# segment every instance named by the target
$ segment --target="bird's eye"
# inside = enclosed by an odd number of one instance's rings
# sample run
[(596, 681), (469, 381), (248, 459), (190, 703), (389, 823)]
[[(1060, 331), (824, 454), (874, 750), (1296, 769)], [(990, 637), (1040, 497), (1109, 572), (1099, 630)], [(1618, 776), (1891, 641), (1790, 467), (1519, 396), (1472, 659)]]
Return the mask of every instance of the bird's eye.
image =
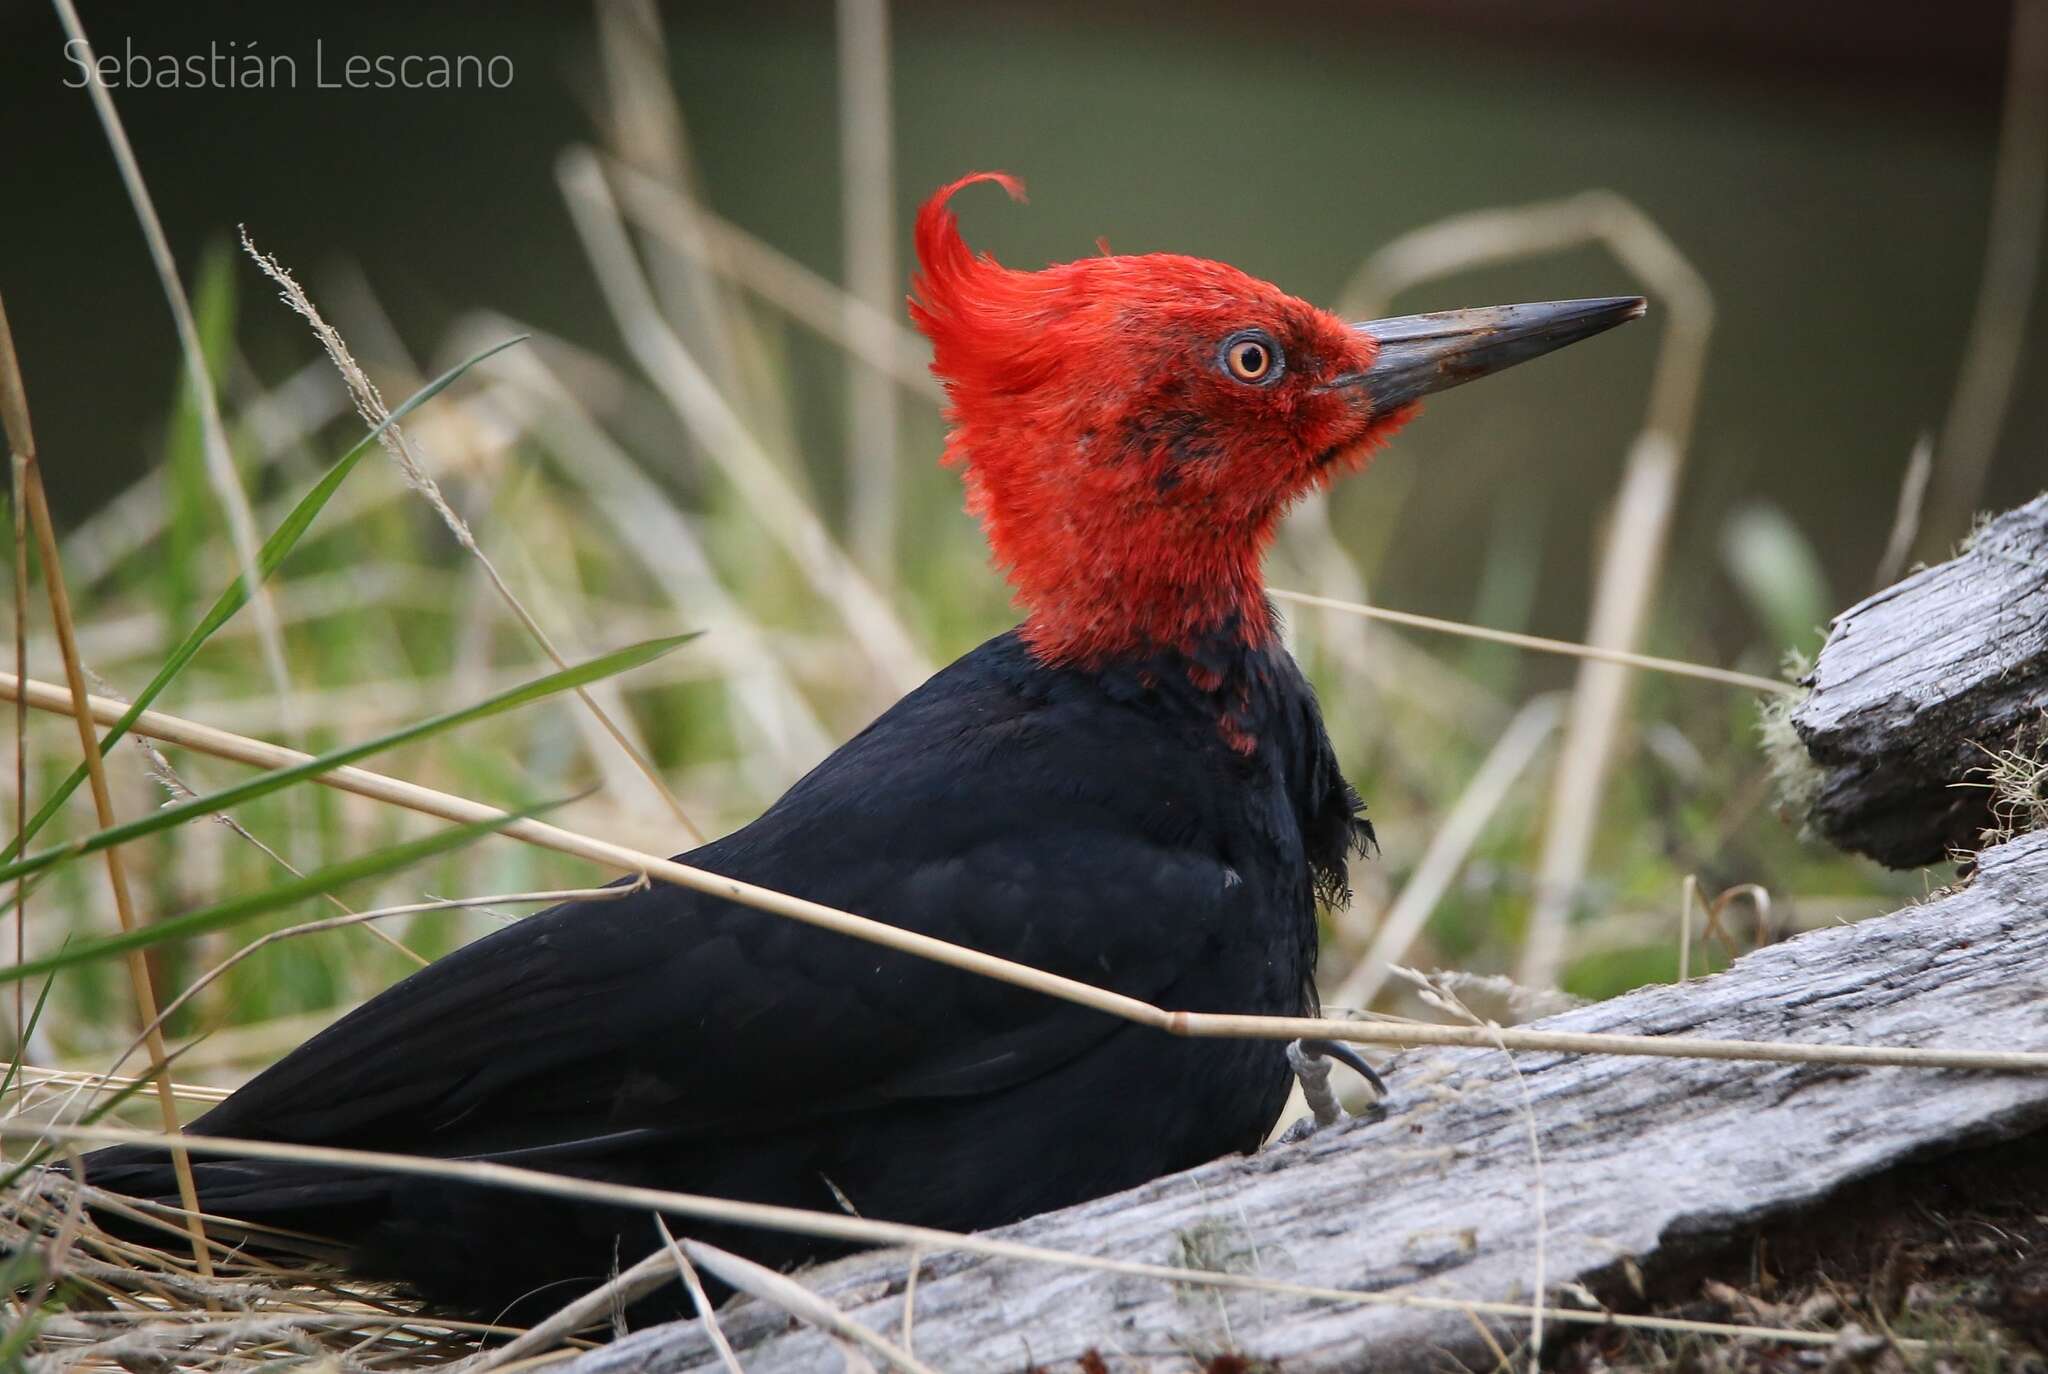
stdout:
[(1226, 340), (1222, 352), (1222, 360), (1226, 369), (1233, 378), (1248, 384), (1265, 384), (1278, 376), (1282, 365), (1282, 359), (1278, 345), (1262, 331), (1245, 331)]

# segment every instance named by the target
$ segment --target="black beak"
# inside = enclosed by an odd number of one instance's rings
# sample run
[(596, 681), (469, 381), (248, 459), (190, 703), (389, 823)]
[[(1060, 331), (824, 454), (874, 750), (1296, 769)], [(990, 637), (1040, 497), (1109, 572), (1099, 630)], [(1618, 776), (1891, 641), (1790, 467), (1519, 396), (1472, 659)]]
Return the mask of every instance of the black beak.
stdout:
[(1645, 314), (1646, 302), (1642, 297), (1612, 297), (1453, 310), (1370, 321), (1353, 326), (1378, 341), (1379, 353), (1366, 372), (1338, 379), (1338, 384), (1363, 387), (1375, 413), (1384, 415), (1422, 397), (1479, 378), (1584, 339)]

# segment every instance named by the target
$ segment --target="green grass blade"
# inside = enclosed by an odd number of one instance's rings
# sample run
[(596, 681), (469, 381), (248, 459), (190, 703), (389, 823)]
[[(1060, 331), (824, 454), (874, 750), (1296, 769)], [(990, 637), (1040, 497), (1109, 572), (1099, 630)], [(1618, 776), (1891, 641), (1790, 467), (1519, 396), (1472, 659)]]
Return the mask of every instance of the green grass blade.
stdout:
[(642, 642), (584, 662), (363, 742), (328, 751), (304, 762), (273, 770), (218, 791), (164, 807), (147, 815), (0, 866), (0, 883), (179, 825), (194, 818), (214, 814), (380, 752), (441, 733), (630, 670), (665, 655), (696, 636), (690, 633)]
[(0, 985), (171, 940), (192, 936), (259, 917), (321, 895), (352, 882), (389, 873), (466, 844), (514, 821), (547, 810), (548, 806), (530, 806), (485, 820), (447, 828), (429, 835), (318, 869), (296, 879), (188, 914), (142, 926), (134, 930), (79, 943), (70, 948), (0, 970)]
[[(290, 553), (346, 477), (389, 428), (449, 386), (477, 364), (527, 338), (523, 334), (484, 349), (440, 375), (405, 400), (389, 416), (354, 445), (295, 506), (259, 551), (255, 569), (259, 580), (267, 579)], [(184, 640), (175, 648), (101, 741), (103, 754), (126, 733), (213, 634), (247, 603), (252, 593), (239, 573)], [(15, 859), (88, 775), (82, 763), (39, 807), (18, 837), (0, 850), (0, 863)]]
[[(9, 1063), (4, 1077), (0, 1077), (0, 1104), (5, 1104), (16, 1077), (25, 1061), (29, 1041), (44, 1012), (54, 980), (54, 973), (43, 984), (31, 1013), (21, 1028), (15, 1053)], [(60, 952), (71, 943), (68, 935), (60, 946)]]

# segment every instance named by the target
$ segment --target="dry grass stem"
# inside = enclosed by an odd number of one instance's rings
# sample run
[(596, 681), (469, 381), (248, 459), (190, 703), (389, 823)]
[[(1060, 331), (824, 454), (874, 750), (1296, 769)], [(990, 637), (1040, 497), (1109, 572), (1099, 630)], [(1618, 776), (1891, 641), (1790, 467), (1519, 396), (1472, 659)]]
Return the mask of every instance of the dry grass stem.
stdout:
[[(850, 1318), (831, 1303), (785, 1275), (708, 1244), (687, 1239), (681, 1242), (684, 1254), (736, 1290), (782, 1310), (797, 1319), (821, 1329), (843, 1346), (864, 1347), (904, 1374), (938, 1374), (934, 1370), (891, 1341)], [(849, 1364), (853, 1364), (853, 1350), (846, 1351)]]
[[(544, 629), (507, 585), (461, 515), (455, 511), (418, 458), (402, 425), (388, 425), (378, 436), (408, 486), (420, 494), (441, 519), (462, 548), (475, 559), (495, 591), (528, 634), (559, 669), (569, 666)], [(346, 385), (359, 414), (372, 428), (385, 424), (391, 414), (376, 387), (358, 365), (337, 331), (328, 324), (295, 279), (275, 258), (256, 249), (244, 227), (241, 233), (242, 248), (280, 289), (281, 298), (308, 323)], [(574, 692), (669, 809), (694, 844), (705, 839), (650, 760), (584, 687)]]
[(615, 0), (597, 8), (597, 32), (609, 104), (604, 112), (610, 142), (626, 162), (661, 178), (669, 185), (681, 186), (689, 180), (688, 145), (667, 64), (669, 54), (659, 12), (652, 0)]
[(903, 289), (897, 274), (888, 0), (837, 0), (837, 20), (840, 157), (845, 274), (849, 295), (870, 309), (846, 315), (847, 330), (862, 346), (846, 360), (850, 370), (847, 425), (850, 541), (861, 564), (885, 588), (893, 582), (898, 498), (899, 411), (897, 389), (887, 370), (866, 364), (863, 357), (886, 353), (891, 337), (869, 322), (897, 310)]
[(1901, 479), (1892, 525), (1873, 577), (1873, 591), (1880, 591), (1896, 581), (1904, 570), (1922, 523), (1924, 504), (1932, 472), (1934, 451), (1932, 436), (1923, 434), (1914, 446)]
[(1490, 1005), (1496, 1005), (1516, 1021), (1526, 1021), (1559, 1014), (1588, 1005), (1588, 1000), (1554, 988), (1529, 988), (1498, 972), (1490, 974), (1457, 969), (1436, 969), (1430, 975), (1433, 985), (1440, 990), (1456, 994), (1469, 1006), (1474, 996), (1486, 998)]
[(917, 1247), (913, 1246), (909, 1248), (901, 1327), (901, 1343), (905, 1350), (914, 1354), (914, 1339), (915, 1307), (922, 1257)]
[[(497, 493), (497, 514), (505, 526), (522, 532), (508, 547), (506, 575), (520, 586), (520, 599), (537, 618), (564, 628), (556, 648), (580, 660), (604, 649), (591, 637), (615, 638), (621, 630), (610, 616), (579, 611), (590, 591), (583, 583), (570, 513), (534, 483), (516, 483)], [(599, 770), (598, 788), (623, 801), (629, 811), (644, 811), (635, 794), (644, 789), (648, 775), (637, 771), (631, 757), (646, 758), (643, 735), (633, 718), (624, 683), (612, 678), (580, 688), (594, 710), (572, 714), (570, 724), (585, 741), (585, 749)], [(610, 747), (606, 720), (622, 722), (631, 754)], [(706, 838), (699, 826), (686, 833), (691, 847)], [(675, 837), (664, 827), (658, 842), (669, 846)], [(694, 608), (684, 612), (692, 626), (700, 628)], [(663, 626), (663, 634), (674, 632), (673, 622)]]
[[(1329, 613), (1317, 619), (1316, 645), (1348, 677), (1370, 682), (1382, 694), (1448, 723), (1460, 732), (1500, 728), (1510, 712), (1496, 694), (1432, 654), (1416, 649), (1401, 637), (1369, 634), (1371, 620), (1396, 620), (1408, 613), (1386, 612), (1369, 605), (1365, 576), (1330, 524), (1327, 496), (1318, 495), (1302, 503), (1282, 528), (1288, 551), (1306, 567), (1319, 591), (1313, 593), (1272, 591), (1277, 600), (1294, 600)], [(1415, 626), (1462, 633), (1450, 623), (1417, 616)], [(1396, 731), (1386, 742), (1396, 750), (1403, 749), (1403, 735)], [(1306, 627), (1306, 621), (1289, 620), (1288, 628), (1298, 634)], [(1417, 764), (1422, 771), (1435, 766), (1432, 761)]]
[[(192, 982), (159, 1013), (149, 1030), (159, 1028), (194, 996), (238, 964), (271, 945), (289, 939), (393, 917), (439, 911), (474, 909), (497, 905), (552, 904), (568, 901), (608, 901), (629, 895), (644, 888), (644, 882), (624, 885), (426, 900), (307, 922), (271, 931), (246, 944)], [(132, 1043), (110, 1066), (109, 1073), (117, 1071), (138, 1046)]]
[(1344, 612), (1399, 625), (1509, 645), (1529, 650), (1715, 682), (1774, 695), (1798, 695), (1804, 690), (1786, 681), (1715, 667), (1621, 650), (1495, 629), (1283, 589), (1271, 589), (1269, 594), (1277, 600)]
[(1678, 982), (1690, 981), (1690, 958), (1693, 939), (1692, 930), (1694, 909), (1699, 896), (1699, 883), (1696, 875), (1687, 873), (1681, 886), (1681, 913)]
[[(36, 446), (18, 357), (4, 309), (0, 303), (0, 418), (21, 479), (21, 497), (38, 547), (55, 631), (59, 640), (77, 731), (99, 824), (103, 829), (117, 823), (94, 720), (85, 708), (90, 696), (83, 674), (56, 536), (41, 478)], [(130, 952), (127, 967), (140, 1022), (144, 1027), (166, 1132), (177, 1133), (179, 1121), (166, 1070), (167, 1056), (161, 1033), (153, 1028), (156, 1016), (155, 997), (145, 957), (140, 950)], [(197, 1198), (187, 1157), (173, 1152), (182, 1202), (195, 1214), (189, 1222), (193, 1253), (203, 1275), (210, 1275), (210, 1261), (203, 1229), (196, 1216)], [(105, 865), (122, 931), (131, 932), (139, 926), (119, 849), (105, 850)]]
[[(15, 673), (20, 676), (27, 674), (27, 634), (30, 573), (26, 520), (27, 452), (28, 436), (16, 444), (10, 427), (9, 442), (12, 502), (14, 646)], [(14, 849), (18, 854), (26, 846), (27, 798), (27, 703), (18, 699), (13, 712), (15, 757), (14, 801), (15, 813)], [(13, 903), (14, 958), (18, 964), (26, 958), (27, 890), (25, 877), (15, 880)], [(20, 377), (20, 370), (3, 307), (0, 307), (0, 376)], [(25, 1001), (26, 984), (14, 988), (14, 1040), (17, 1056), (26, 1056), (28, 1032)]]
[[(49, 1087), (84, 1090), (88, 1092), (119, 1091), (150, 1083), (152, 1079), (49, 1068), (24, 1064), (19, 1071), (17, 1082), (11, 1090), (16, 1097), (23, 1097), (31, 1087)], [(213, 1104), (226, 1099), (232, 1090), (196, 1084), (172, 1083), (172, 1092), (181, 1100)]]
[(1719, 938), (1732, 961), (1740, 952), (1733, 937), (1721, 920), (1724, 914), (1735, 902), (1748, 902), (1756, 918), (1751, 948), (1759, 948), (1771, 941), (1772, 900), (1768, 890), (1758, 883), (1743, 883), (1726, 888), (1705, 906), (1706, 919), (1701, 934), (1701, 940)]
[(294, 720), (291, 683), (282, 636), (268, 592), (256, 571), (259, 542), (250, 505), (237, 474), (218, 399), (195, 322), (165, 234), (108, 89), (99, 78), (97, 61), (72, 0), (53, 0), (68, 39), (77, 45), (83, 66), (92, 74), (86, 86), (118, 167), (172, 313), (200, 421), (203, 454), (208, 478), (224, 515), (238, 567), (250, 594), (250, 608), (258, 623), (264, 661), (288, 721)]
[[(531, 819), (511, 819), (499, 808), (351, 766), (332, 769), (314, 779), (324, 785), (456, 822), (502, 821), (499, 834), (996, 979), (1178, 1035), (1270, 1039), (1323, 1038), (1362, 1044), (1493, 1046), (1494, 1040), (1465, 1027), (1177, 1011), (861, 916)], [(1500, 1033), (1509, 1049), (1744, 1061), (1964, 1069), (2003, 1072), (2048, 1072), (2048, 1052), (1951, 1050), (1885, 1046), (1736, 1041), (1509, 1029)], [(136, 719), (133, 730), (159, 740), (267, 769), (304, 763), (310, 755), (150, 710)], [(0, 698), (24, 694), (36, 710), (72, 715), (73, 703), (61, 687), (0, 673)], [(124, 708), (103, 698), (87, 698), (86, 712), (111, 723)]]
[(929, 371), (930, 350), (923, 337), (889, 310), (876, 309), (745, 230), (688, 201), (680, 192), (627, 165), (612, 163), (605, 167), (627, 215), (666, 245), (686, 255), (702, 257), (711, 268), (739, 284), (828, 341), (859, 358), (867, 367), (885, 371), (902, 387), (938, 406), (945, 402), (944, 389)]
[[(962, 1234), (929, 1227), (583, 1179), (503, 1164), (192, 1135), (180, 1138), (196, 1153), (381, 1171), (515, 1189), (542, 1195), (663, 1213), (668, 1216), (757, 1227), (867, 1245), (902, 1245), (1202, 1287), (1264, 1293), (1346, 1305), (1406, 1307), (1529, 1321), (1537, 1314), (1530, 1304), (1453, 1298), (1386, 1290), (1366, 1291), (1300, 1284), (1223, 1270), (1191, 1268), (1076, 1253), (977, 1234)], [(1632, 1315), (1607, 1311), (1545, 1307), (1546, 1321), (1822, 1345), (1833, 1342), (1833, 1333)], [(43, 1138), (93, 1144), (167, 1145), (172, 1138), (161, 1134), (93, 1126), (15, 1124), (0, 1120), (0, 1138)], [(693, 1260), (726, 1282), (735, 1281), (699, 1242), (682, 1242)]]
[[(605, 128), (616, 165), (660, 188), (683, 207), (683, 238), (693, 240), (701, 201), (697, 192), (686, 123), (675, 92), (662, 20), (653, 0), (626, 0), (598, 7), (597, 20), (606, 101), (599, 123)], [(667, 242), (647, 245), (647, 275), (666, 315), (692, 356), (702, 361), (719, 392), (727, 397), (774, 452), (795, 451), (794, 417), (784, 398), (784, 360), (742, 307), (736, 289), (714, 272), (702, 251), (689, 244)]]
[[(1599, 822), (1613, 756), (1619, 751), (1627, 711), (1628, 669), (1620, 665), (1589, 661), (1581, 665), (1556, 769), (1525, 943), (1516, 974), (1518, 981), (1536, 985), (1555, 984), (1563, 963), (1568, 921), (1578, 903)], [(1601, 649), (1624, 650), (1640, 638), (1676, 498), (1683, 457), (1682, 439), (1660, 430), (1645, 430), (1633, 451), (1609, 519), (1587, 640)]]
[(593, 1290), (578, 1297), (509, 1342), (483, 1352), (455, 1366), (463, 1374), (487, 1374), (547, 1350), (600, 1320), (619, 1306), (627, 1306), (680, 1277), (669, 1254), (657, 1251)]
[[(695, 1267), (670, 1230), (665, 1219), (658, 1213), (653, 1213), (652, 1221), (662, 1237), (665, 1248), (689, 1292), (708, 1339), (714, 1347), (729, 1374), (745, 1374), (743, 1369), (718, 1320), (716, 1310), (709, 1298)], [(906, 1314), (910, 1296), (906, 1293)], [(912, 1284), (916, 1280), (913, 1267)]]

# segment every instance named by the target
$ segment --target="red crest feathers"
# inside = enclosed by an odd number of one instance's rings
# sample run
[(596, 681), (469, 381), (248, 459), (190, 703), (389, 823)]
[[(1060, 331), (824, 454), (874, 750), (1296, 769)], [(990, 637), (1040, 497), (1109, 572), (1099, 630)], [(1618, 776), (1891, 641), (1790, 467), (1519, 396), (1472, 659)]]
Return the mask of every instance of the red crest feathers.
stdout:
[[(1030, 613), (1023, 636), (1045, 662), (1082, 662), (1188, 644), (1218, 630), (1258, 642), (1271, 632), (1258, 562), (1289, 502), (1358, 465), (1382, 426), (1332, 381), (1369, 365), (1374, 344), (1341, 321), (1225, 264), (1176, 255), (1098, 256), (1024, 272), (967, 246), (948, 202), (962, 188), (988, 180), (1022, 201), (1023, 184), (1003, 173), (975, 173), (938, 190), (917, 213), (910, 315), (934, 347), (932, 367), (949, 394), (946, 463), (963, 468), (968, 509), (983, 522), (993, 553)], [(1231, 375), (1222, 364), (1226, 343), (1262, 339), (1273, 384)]]

